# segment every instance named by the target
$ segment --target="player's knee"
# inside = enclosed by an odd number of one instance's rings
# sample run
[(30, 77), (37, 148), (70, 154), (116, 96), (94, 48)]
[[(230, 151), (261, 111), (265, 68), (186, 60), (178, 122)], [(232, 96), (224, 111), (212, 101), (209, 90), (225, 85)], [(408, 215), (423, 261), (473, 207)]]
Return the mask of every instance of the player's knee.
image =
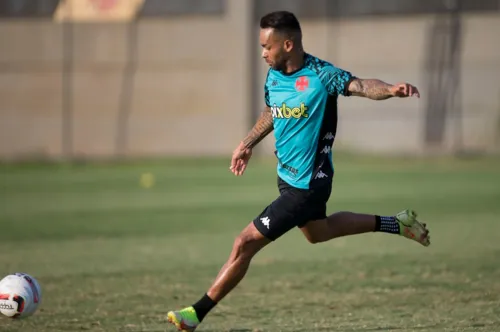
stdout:
[(316, 237), (312, 237), (312, 236), (310, 237), (306, 237), (307, 241), (311, 244), (316, 244), (322, 242), (321, 240), (320, 242), (320, 239)]
[(326, 237), (320, 234), (307, 234), (305, 237), (309, 243), (314, 244), (320, 243), (326, 241)]
[(254, 256), (256, 252), (253, 245), (253, 241), (252, 237), (251, 237), (246, 234), (242, 233), (242, 234), (238, 235), (235, 240), (233, 246), (233, 252), (235, 253), (235, 257), (238, 259), (246, 260), (250, 259)]

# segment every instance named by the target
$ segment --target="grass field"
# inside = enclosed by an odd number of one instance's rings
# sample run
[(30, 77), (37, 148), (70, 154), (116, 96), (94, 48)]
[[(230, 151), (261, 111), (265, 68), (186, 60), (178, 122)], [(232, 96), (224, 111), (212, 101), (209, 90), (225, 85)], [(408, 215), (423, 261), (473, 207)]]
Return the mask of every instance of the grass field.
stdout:
[[(43, 287), (43, 305), (34, 317), (17, 321), (0, 318), (0, 331), (174, 331), (164, 323), (167, 310), (191, 304), (204, 293), (228, 255), (234, 236), (277, 195), (274, 161), (253, 161), (246, 175), (236, 179), (228, 170), (228, 160), (206, 160), (172, 160), (126, 164), (75, 165), (0, 165), (0, 275), (22, 270), (37, 277)], [(308, 244), (298, 230), (294, 230), (267, 248), (256, 257), (244, 282), (208, 316), (199, 331), (398, 331), (500, 331), (500, 160), (459, 161), (441, 160), (425, 161), (345, 157), (336, 160), (337, 172), (329, 211), (346, 210), (390, 215), (406, 207), (415, 208), (431, 230), (432, 244), (428, 249), (398, 236), (375, 234), (348, 237), (317, 245)], [(140, 174), (153, 173), (156, 180), (154, 187), (144, 188), (139, 185)]]

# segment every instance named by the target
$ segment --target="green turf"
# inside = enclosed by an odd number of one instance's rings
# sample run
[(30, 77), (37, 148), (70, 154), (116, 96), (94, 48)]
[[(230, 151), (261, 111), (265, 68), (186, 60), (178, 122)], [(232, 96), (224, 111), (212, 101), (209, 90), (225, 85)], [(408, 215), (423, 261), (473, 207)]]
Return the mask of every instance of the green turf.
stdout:
[[(253, 160), (246, 175), (237, 179), (228, 172), (228, 160), (172, 160), (126, 164), (48, 165), (0, 165), (0, 275), (21, 270), (37, 277), (43, 289), (43, 304), (35, 316), (25, 320), (0, 319), (0, 331), (174, 331), (164, 323), (166, 311), (189, 305), (203, 294), (229, 253), (234, 236), (277, 195), (275, 170), (273, 162)], [(500, 162), (494, 159), (474, 161), (442, 160), (427, 161), (340, 157), (336, 161), (337, 173), (329, 211), (348, 210), (390, 215), (406, 207), (415, 208), (431, 229), (432, 246), (427, 249), (398, 236), (375, 234), (348, 237), (317, 245), (308, 244), (298, 230), (294, 230), (267, 248), (256, 257), (244, 282), (208, 316), (198, 331), (398, 331), (500, 331)], [(148, 190), (139, 186), (140, 175), (146, 171), (156, 175), (156, 185)]]

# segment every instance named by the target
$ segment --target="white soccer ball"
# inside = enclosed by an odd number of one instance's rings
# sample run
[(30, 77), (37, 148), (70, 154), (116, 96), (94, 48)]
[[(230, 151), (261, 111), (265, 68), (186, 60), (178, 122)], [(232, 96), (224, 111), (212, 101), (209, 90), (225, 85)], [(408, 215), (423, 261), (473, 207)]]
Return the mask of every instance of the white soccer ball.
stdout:
[(0, 282), (0, 313), (8, 317), (15, 318), (23, 318), (28, 317), (34, 314), (38, 308), (41, 302), (41, 289), (36, 279), (28, 274), (22, 273), (14, 273), (3, 278)]

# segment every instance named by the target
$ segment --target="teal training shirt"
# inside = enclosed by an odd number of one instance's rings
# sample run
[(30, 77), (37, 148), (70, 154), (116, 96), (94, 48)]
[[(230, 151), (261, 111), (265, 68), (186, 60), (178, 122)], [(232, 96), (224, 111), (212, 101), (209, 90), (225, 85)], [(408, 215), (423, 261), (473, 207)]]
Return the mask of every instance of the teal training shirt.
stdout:
[(331, 151), (336, 134), (338, 117), (337, 110), (337, 100), (339, 95), (348, 96), (347, 87), (353, 76), (348, 72), (309, 54), (305, 54), (304, 67), (290, 75), (273, 69), (269, 69), (265, 85), (265, 104), (271, 108), (276, 142), (276, 155), (278, 160), (277, 171), (279, 177), (292, 186), (302, 189), (308, 189), (332, 179), (334, 170)]

